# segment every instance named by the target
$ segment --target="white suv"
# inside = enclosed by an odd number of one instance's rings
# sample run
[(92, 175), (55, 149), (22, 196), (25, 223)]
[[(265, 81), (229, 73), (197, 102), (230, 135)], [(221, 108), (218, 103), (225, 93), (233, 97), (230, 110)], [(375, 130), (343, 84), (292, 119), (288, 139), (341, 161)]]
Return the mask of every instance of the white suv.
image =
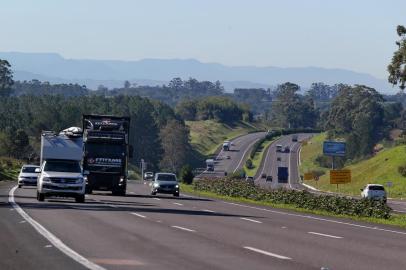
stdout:
[[(45, 160), (40, 168), (36, 169), (36, 172), (39, 172), (37, 187), (37, 197), (38, 201), (44, 201), (45, 198), (50, 196), (69, 197), (75, 198), (76, 202), (83, 203), (85, 200), (85, 183), (81, 167), (79, 161), (69, 160)], [(86, 176), (87, 172), (84, 173)]]
[(32, 165), (23, 165), (20, 171), (18, 178), (18, 188), (22, 188), (21, 187), (26, 185), (29, 186), (35, 186), (37, 185), (37, 181), (38, 173), (34, 171), (40, 166)]
[(362, 189), (361, 190), (361, 197), (364, 198), (375, 200), (383, 200), (386, 204), (387, 198), (386, 192), (383, 185), (375, 184), (368, 184)]

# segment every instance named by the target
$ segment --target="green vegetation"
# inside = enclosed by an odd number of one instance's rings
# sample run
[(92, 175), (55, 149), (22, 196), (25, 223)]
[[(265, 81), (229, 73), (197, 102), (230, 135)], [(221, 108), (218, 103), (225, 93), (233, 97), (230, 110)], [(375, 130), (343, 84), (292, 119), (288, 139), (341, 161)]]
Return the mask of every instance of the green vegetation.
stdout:
[(406, 74), (404, 65), (406, 64), (406, 27), (401, 25), (397, 25), (397, 33), (400, 38), (395, 44), (398, 45), (398, 49), (394, 52), (391, 63), (388, 66), (389, 77), (388, 78), (389, 82), (395, 85), (399, 85), (400, 89), (404, 90), (406, 86)]
[(19, 161), (14, 159), (8, 158), (0, 158), (0, 181), (5, 180), (16, 180), (20, 169), (22, 165), (23, 164)]
[(246, 165), (244, 168), (245, 171), (248, 176), (255, 176), (257, 173), (257, 171), (260, 166), (262, 160), (264, 156), (265, 151), (268, 147), (274, 140), (266, 140), (262, 142), (255, 153), (253, 158), (251, 159), (252, 163), (252, 167), (250, 170)]
[(186, 125), (188, 126), (190, 130), (191, 144), (195, 150), (196, 150), (204, 156), (208, 156), (214, 154), (220, 145), (224, 140), (229, 140), (239, 136), (244, 135), (262, 128), (264, 127), (259, 126), (254, 126), (253, 124), (244, 122), (241, 121), (232, 125), (223, 123), (213, 120), (207, 120), (203, 121), (186, 121)]
[[(352, 173), (352, 183), (339, 185), (339, 192), (352, 195), (359, 195), (362, 187), (369, 183), (385, 184), (389, 181), (393, 182), (393, 187), (389, 188), (389, 197), (398, 198), (405, 197), (406, 191), (406, 178), (399, 173), (398, 167), (405, 164), (406, 156), (406, 145), (401, 145), (391, 148), (387, 148), (382, 150), (372, 157), (358, 162), (345, 167), (346, 169), (350, 169)], [(328, 168), (320, 167), (315, 161), (318, 155), (322, 154), (322, 143), (325, 138), (325, 134), (321, 134), (312, 138), (308, 144), (302, 147), (301, 156), (301, 166), (300, 170), (302, 174), (309, 171), (321, 171), (325, 172), (318, 182), (312, 181), (305, 181), (305, 183), (322, 190), (336, 192), (336, 185), (329, 184), (329, 177)]]
[(406, 228), (406, 215), (391, 214), (391, 216), (387, 219), (376, 218), (366, 217), (361, 217), (345, 215), (341, 215), (333, 214), (327, 211), (313, 210), (306, 209), (287, 204), (279, 204), (270, 202), (258, 201), (252, 199), (248, 199), (241, 197), (232, 197), (228, 196), (220, 195), (214, 192), (206, 191), (195, 190), (194, 185), (187, 185), (181, 184), (181, 192), (183, 192), (198, 196), (235, 202), (255, 205), (272, 207), (273, 208), (289, 210), (301, 213), (305, 213), (319, 215), (329, 217), (335, 217), (349, 219), (357, 221), (368, 222), (378, 224), (397, 226), (404, 228)]

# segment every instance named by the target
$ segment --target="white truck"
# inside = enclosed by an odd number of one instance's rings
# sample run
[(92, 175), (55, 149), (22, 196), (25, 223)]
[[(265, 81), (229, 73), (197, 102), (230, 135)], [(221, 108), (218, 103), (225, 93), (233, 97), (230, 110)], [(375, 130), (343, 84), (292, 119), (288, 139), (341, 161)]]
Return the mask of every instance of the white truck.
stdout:
[(207, 159), (206, 162), (206, 170), (209, 171), (214, 171), (214, 159)]
[(222, 146), (223, 150), (224, 151), (230, 151), (231, 149), (231, 142), (229, 141), (224, 141), (223, 144), (223, 148)]
[(42, 133), (41, 138), (40, 168), (36, 169), (39, 174), (37, 184), (37, 201), (43, 201), (47, 197), (53, 196), (64, 197), (71, 197), (75, 198), (76, 202), (81, 203), (85, 202), (85, 185), (84, 174), (82, 170), (81, 163), (83, 152), (83, 140), (81, 128), (69, 128), (57, 134), (51, 131), (46, 131)]

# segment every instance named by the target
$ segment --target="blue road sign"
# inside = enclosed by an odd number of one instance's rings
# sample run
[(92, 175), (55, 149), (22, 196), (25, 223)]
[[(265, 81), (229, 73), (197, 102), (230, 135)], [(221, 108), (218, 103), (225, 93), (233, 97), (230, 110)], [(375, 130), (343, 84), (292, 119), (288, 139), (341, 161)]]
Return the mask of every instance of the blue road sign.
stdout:
[(339, 142), (329, 141), (325, 141), (323, 144), (323, 154), (329, 156), (345, 156), (346, 150), (346, 146), (345, 142)]

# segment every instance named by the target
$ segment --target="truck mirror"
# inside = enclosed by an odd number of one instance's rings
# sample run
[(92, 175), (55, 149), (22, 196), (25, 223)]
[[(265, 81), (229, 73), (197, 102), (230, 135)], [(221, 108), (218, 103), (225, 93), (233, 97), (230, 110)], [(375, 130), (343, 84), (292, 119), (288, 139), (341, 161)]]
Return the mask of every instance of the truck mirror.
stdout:
[(41, 171), (41, 169), (40, 168), (36, 168), (35, 171), (35, 173), (40, 173)]
[(132, 145), (129, 145), (129, 158), (132, 159), (133, 157), (133, 150), (134, 150)]

